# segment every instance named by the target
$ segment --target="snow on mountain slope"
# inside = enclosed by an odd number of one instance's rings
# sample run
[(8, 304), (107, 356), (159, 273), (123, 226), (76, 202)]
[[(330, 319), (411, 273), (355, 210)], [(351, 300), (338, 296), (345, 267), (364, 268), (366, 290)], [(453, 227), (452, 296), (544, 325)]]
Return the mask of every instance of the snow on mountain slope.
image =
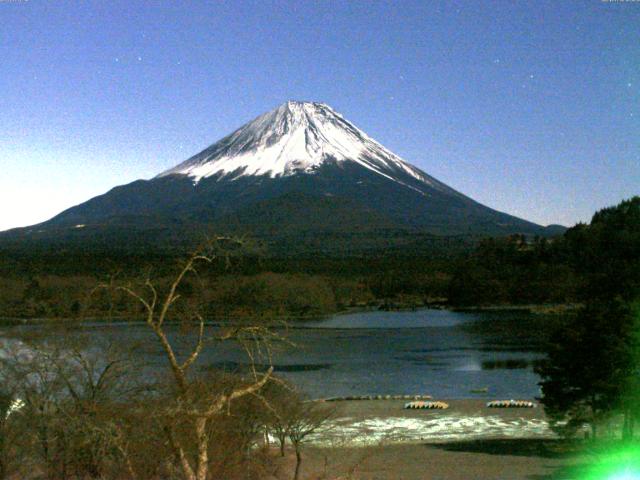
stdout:
[(325, 162), (354, 162), (380, 175), (417, 191), (422, 190), (406, 183), (406, 175), (432, 188), (451, 192), (450, 188), (409, 164), (388, 150), (345, 119), (326, 104), (290, 101), (260, 116), (198, 154), (173, 168), (161, 173), (158, 177), (173, 175), (188, 175), (196, 183), (205, 178), (216, 175), (231, 180), (244, 176), (266, 175), (272, 178), (303, 173), (311, 174)]
[[(545, 234), (543, 227), (487, 207), (460, 193), (399, 158), (327, 106), (321, 103), (287, 102), (276, 109), (260, 116), (191, 158), (149, 180), (139, 180), (120, 186), (64, 211), (35, 228), (27, 228), (13, 233), (13, 238), (33, 237), (34, 241), (95, 241), (100, 247), (120, 242), (128, 248), (133, 241), (141, 245), (156, 242), (148, 236), (160, 235), (160, 243), (170, 245), (197, 240), (203, 231), (217, 230), (255, 236), (286, 252), (300, 243), (299, 252), (322, 248), (369, 249), (417, 245), (415, 235), (456, 236), (498, 235), (514, 233)], [(319, 247), (320, 239), (326, 240), (327, 246)]]

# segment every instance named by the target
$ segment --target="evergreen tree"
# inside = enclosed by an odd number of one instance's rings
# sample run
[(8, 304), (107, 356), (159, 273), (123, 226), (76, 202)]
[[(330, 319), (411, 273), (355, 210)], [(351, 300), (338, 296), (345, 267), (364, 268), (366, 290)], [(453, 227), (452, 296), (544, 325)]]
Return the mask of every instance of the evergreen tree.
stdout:
[(609, 414), (623, 412), (625, 418), (623, 436), (633, 436), (633, 425), (640, 409), (640, 319), (638, 315), (638, 301), (640, 297), (640, 197), (635, 197), (614, 207), (603, 209), (595, 214), (590, 225), (578, 225), (565, 234), (563, 248), (571, 263), (582, 279), (580, 293), (584, 306), (575, 318), (554, 336), (548, 347), (547, 358), (536, 370), (541, 375), (542, 401), (555, 426), (569, 432), (584, 422), (591, 423), (595, 437), (597, 423)]
[(560, 433), (571, 434), (584, 423), (591, 425), (593, 437), (597, 436), (597, 424), (614, 412), (624, 408), (628, 382), (637, 368), (635, 353), (636, 346), (631, 332), (634, 327), (634, 316), (629, 306), (618, 300), (608, 302), (592, 302), (580, 311), (569, 323), (553, 336), (547, 351), (547, 358), (536, 367), (537, 373), (541, 376), (542, 402), (554, 428)]

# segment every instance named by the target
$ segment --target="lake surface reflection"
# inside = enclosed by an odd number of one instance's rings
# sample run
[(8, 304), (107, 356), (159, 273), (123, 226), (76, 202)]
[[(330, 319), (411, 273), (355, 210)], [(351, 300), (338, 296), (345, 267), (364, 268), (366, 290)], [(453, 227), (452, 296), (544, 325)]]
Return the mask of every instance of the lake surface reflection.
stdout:
[[(524, 313), (464, 313), (441, 310), (420, 310), (411, 312), (368, 312), (334, 316), (323, 320), (296, 324), (285, 333), (296, 346), (278, 351), (272, 356), (276, 372), (289, 379), (314, 398), (338, 396), (380, 394), (427, 394), (442, 398), (531, 398), (539, 395), (538, 378), (533, 371), (533, 363), (541, 357), (536, 333), (541, 317)], [(96, 324), (87, 328), (123, 344), (137, 345), (135, 355), (141, 355), (156, 368), (165, 368), (165, 361), (155, 339), (145, 327), (140, 325), (108, 326)], [(246, 355), (231, 343), (222, 343), (204, 351), (198, 367), (204, 370), (212, 368), (237, 369), (246, 365)], [(192, 334), (181, 337), (187, 348), (196, 339)]]

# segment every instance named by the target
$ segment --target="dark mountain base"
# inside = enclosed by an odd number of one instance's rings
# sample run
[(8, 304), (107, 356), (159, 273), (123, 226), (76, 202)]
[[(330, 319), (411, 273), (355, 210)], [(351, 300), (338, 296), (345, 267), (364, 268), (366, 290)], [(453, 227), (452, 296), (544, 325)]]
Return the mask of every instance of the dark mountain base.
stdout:
[(230, 182), (211, 177), (195, 185), (188, 177), (174, 176), (136, 182), (120, 187), (64, 212), (47, 222), (27, 228), (17, 229), (0, 234), (0, 246), (50, 248), (143, 250), (147, 249), (180, 250), (191, 246), (214, 234), (249, 236), (276, 254), (327, 253), (344, 256), (375, 250), (408, 248), (407, 254), (470, 239), (519, 233), (542, 236), (559, 233), (556, 228), (546, 229), (537, 225), (485, 207), (462, 195), (442, 195), (436, 190), (424, 192), (409, 188), (363, 169), (348, 165), (327, 164), (313, 174), (278, 178), (260, 177), (243, 177)]

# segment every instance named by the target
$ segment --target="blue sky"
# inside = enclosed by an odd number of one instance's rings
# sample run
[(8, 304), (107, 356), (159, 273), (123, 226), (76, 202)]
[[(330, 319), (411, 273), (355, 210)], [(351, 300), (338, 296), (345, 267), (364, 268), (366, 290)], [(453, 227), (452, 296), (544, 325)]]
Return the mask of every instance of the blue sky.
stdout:
[(0, 230), (36, 223), (119, 184), (150, 177), (200, 151), (240, 125), (290, 99), (324, 101), (395, 153), (451, 186), (489, 206), (542, 224), (587, 221), (595, 210), (640, 193), (640, 2), (589, 1), (333, 2), (234, 2), (0, 0)]

